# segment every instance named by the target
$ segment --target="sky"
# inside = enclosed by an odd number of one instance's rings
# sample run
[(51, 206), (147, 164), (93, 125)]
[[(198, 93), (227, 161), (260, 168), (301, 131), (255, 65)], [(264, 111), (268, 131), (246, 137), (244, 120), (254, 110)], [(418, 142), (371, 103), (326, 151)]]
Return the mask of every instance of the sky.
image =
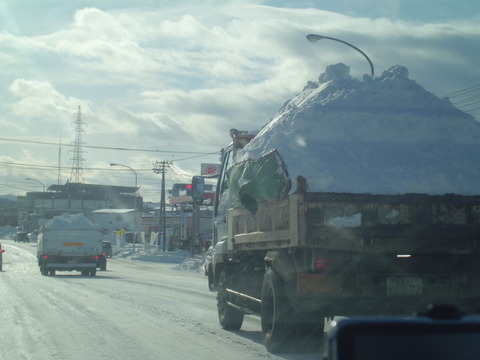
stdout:
[[(480, 3), (467, 0), (427, 0), (221, 1), (97, 0), (93, 1), (33, 0), (0, 0), (0, 194), (24, 195), (27, 191), (42, 191), (42, 185), (63, 184), (72, 179), (73, 145), (75, 134), (74, 115), (80, 107), (84, 122), (82, 136), (82, 183), (134, 186), (134, 168), (143, 201), (159, 202), (161, 175), (153, 172), (154, 164), (165, 160), (172, 163), (165, 176), (167, 188), (173, 183), (185, 183), (198, 174), (202, 163), (219, 163), (219, 150), (229, 144), (229, 129), (258, 130), (272, 119), (282, 104), (300, 92), (309, 81), (316, 81), (328, 65), (342, 63), (349, 65), (351, 76), (360, 78), (370, 73), (370, 66), (363, 55), (340, 42), (325, 40), (310, 44), (304, 36), (313, 33), (343, 40), (362, 50), (374, 64), (376, 76), (396, 63), (408, 68), (411, 78), (436, 95), (442, 97), (470, 88), (475, 89), (467, 96), (476, 97), (480, 81)], [(478, 120), (480, 116), (474, 100), (470, 112)], [(110, 167), (111, 162), (131, 167)]]

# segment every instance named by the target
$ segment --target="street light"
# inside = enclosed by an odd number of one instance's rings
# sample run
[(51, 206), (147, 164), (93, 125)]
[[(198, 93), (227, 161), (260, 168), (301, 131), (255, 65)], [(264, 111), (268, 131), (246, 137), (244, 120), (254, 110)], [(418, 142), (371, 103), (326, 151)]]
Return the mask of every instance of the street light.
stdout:
[(369, 63), (371, 70), (371, 74), (373, 78), (374, 74), (374, 68), (372, 63), (368, 56), (361, 50), (353, 45), (345, 41), (335, 38), (320, 35), (314, 34), (310, 34), (305, 37), (311, 42), (315, 42), (322, 39), (326, 39), (335, 41), (340, 42), (346, 45), (351, 47), (359, 52), (366, 58)]
[[(37, 182), (38, 183), (42, 185), (43, 189), (43, 193), (45, 193), (45, 187), (44, 183), (39, 180), (27, 177), (26, 180), (31, 181)], [(43, 216), (45, 216), (45, 198), (44, 200), (45, 194), (43, 194), (42, 197), (42, 208)]]
[[(137, 227), (138, 227), (137, 216), (137, 174), (135, 170), (129, 166), (123, 164), (111, 163), (110, 162), (110, 166), (119, 166), (124, 167), (129, 169), (134, 172), (135, 178), (135, 195), (134, 199), (135, 213), (135, 225), (136, 229), (134, 230), (138, 230)], [(134, 238), (134, 242), (135, 244), (135, 240)]]
[(45, 192), (45, 185), (43, 184), (44, 183), (36, 179), (30, 178), (26, 178), (26, 180), (33, 181), (34, 181), (41, 184), (43, 188), (43, 192)]

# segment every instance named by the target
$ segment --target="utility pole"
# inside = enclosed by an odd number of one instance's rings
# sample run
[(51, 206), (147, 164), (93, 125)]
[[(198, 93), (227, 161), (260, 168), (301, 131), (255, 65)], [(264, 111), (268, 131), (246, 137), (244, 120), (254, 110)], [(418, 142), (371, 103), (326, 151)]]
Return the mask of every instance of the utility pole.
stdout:
[(58, 175), (57, 184), (60, 185), (61, 183), (61, 137), (59, 140), (58, 161), (58, 170), (57, 168)]
[[(195, 244), (197, 240), (199, 241), (199, 233), (200, 211), (199, 200), (195, 199), (194, 198), (193, 205), (193, 220), (193, 233), (191, 245), (191, 254), (192, 258), (195, 258)], [(199, 242), (199, 245), (201, 249), (201, 243)]]
[[(173, 163), (172, 162), (164, 161), (155, 161), (154, 164), (153, 172), (158, 174), (158, 173), (162, 174), (161, 187), (160, 213), (159, 220), (159, 232), (161, 229), (162, 239), (162, 243), (163, 251), (166, 252), (166, 217), (165, 184), (165, 180), (166, 168)], [(158, 245), (160, 246), (160, 242)]]

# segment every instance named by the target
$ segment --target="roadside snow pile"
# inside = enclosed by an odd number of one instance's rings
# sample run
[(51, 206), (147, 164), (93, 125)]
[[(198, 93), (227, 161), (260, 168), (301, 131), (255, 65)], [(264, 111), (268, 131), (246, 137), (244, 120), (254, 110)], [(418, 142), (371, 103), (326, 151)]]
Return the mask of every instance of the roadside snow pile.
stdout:
[(135, 254), (130, 247), (129, 251), (125, 250), (118, 257), (128, 258), (132, 260), (161, 263), (170, 264), (177, 264), (174, 268), (175, 270), (190, 271), (199, 271), (205, 261), (204, 256), (199, 255), (194, 258), (191, 257), (191, 252), (184, 250), (179, 250), (164, 252), (157, 249), (153, 249), (149, 251), (138, 250)]
[(18, 232), (18, 228), (7, 225), (7, 226), (0, 227), (0, 239), (14, 240), (16, 232)]
[(54, 229), (77, 230), (99, 230), (100, 228), (98, 225), (91, 222), (87, 219), (83, 213), (73, 214), (64, 213), (60, 216), (55, 217), (45, 223), (44, 227), (48, 229)]
[(183, 262), (175, 267), (176, 270), (189, 271), (200, 271), (203, 267), (205, 260), (204, 256), (197, 256), (199, 257), (191, 258), (192, 257), (185, 258)]
[[(366, 76), (361, 80), (352, 78), (345, 64), (330, 65), (316, 82), (311, 82), (292, 100), (284, 104), (277, 114), (239, 154), (237, 163), (260, 159), (275, 150), (283, 161), (291, 183), (290, 192), (295, 192), (297, 176), (303, 176), (307, 181), (309, 191), (322, 192), (346, 192), (388, 194), (417, 193), (437, 194), (454, 193), (464, 195), (479, 194), (480, 162), (480, 124), (471, 116), (454, 107), (449, 100), (439, 98), (408, 78), (408, 70), (404, 67), (396, 65), (374, 78)], [(249, 178), (242, 178), (242, 186), (249, 183)]]
[(129, 257), (133, 260), (156, 262), (164, 263), (179, 264), (183, 262), (189, 255), (188, 251), (181, 250), (166, 252), (154, 250), (154, 251), (145, 252), (141, 251)]

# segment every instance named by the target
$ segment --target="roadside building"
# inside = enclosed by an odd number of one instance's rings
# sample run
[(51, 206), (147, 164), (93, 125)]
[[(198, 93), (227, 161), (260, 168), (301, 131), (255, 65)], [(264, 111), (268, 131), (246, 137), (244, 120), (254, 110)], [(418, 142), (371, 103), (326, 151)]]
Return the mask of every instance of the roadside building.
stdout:
[(24, 196), (17, 196), (18, 216), (18, 225), (24, 230), (29, 232), (39, 227), (44, 221), (65, 213), (84, 213), (87, 218), (91, 219), (93, 211), (101, 209), (135, 209), (135, 204), (139, 213), (141, 213), (142, 205), (143, 200), (141, 196), (135, 196), (138, 188), (133, 187), (91, 184), (73, 183), (68, 182), (63, 185), (50, 185), (45, 192), (29, 192)]

